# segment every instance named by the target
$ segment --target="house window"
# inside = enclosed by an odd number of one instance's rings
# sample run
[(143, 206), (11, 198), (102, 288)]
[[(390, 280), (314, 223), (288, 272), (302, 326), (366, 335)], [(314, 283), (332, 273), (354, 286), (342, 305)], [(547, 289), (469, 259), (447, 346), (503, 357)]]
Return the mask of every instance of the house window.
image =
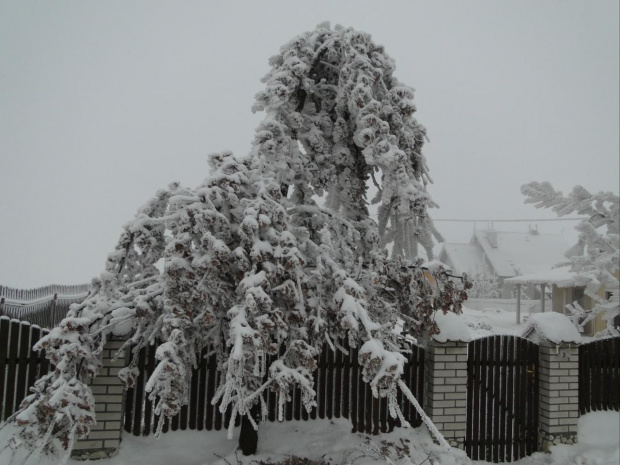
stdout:
[(572, 302), (577, 302), (583, 309), (584, 307), (584, 302), (585, 290), (584, 286), (579, 288), (573, 288), (572, 293)]

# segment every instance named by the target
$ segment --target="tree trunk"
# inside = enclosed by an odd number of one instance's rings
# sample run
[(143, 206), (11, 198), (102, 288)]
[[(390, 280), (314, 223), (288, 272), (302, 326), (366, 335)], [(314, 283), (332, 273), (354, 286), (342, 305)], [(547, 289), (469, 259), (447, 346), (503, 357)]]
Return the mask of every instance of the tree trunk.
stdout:
[[(256, 454), (258, 439), (258, 431), (254, 430), (253, 426), (247, 416), (243, 416), (241, 422), (241, 426), (239, 440), (239, 448), (245, 456)], [(251, 408), (250, 413), (258, 425), (260, 421), (260, 403), (257, 403)]]

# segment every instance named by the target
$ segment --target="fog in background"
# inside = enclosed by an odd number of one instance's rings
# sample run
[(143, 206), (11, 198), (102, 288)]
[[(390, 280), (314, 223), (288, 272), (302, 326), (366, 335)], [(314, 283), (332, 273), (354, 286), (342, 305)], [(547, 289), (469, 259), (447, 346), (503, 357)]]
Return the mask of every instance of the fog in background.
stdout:
[[(194, 187), (207, 175), (206, 154), (227, 149), (246, 155), (261, 115), (249, 111), (262, 76), (268, 71), (267, 59), (290, 39), (326, 20), (368, 32), (396, 60), (398, 80), (416, 89), (417, 119), (427, 127), (430, 141), (424, 149), (435, 184), (428, 189), (441, 208), (430, 213), (436, 218), (488, 219), (553, 218), (555, 214), (525, 205), (518, 188), (529, 180), (548, 181), (566, 193), (577, 183), (592, 191), (619, 190), (619, 3), (601, 1), (459, 1), (445, 2), (339, 1), (183, 2), (135, 1), (78, 2), (0, 2), (0, 284), (28, 288), (54, 283), (85, 283), (102, 270), (107, 253), (113, 248), (123, 225), (156, 190), (175, 180)], [(436, 223), (449, 242), (467, 242), (472, 235), (473, 223)], [(540, 233), (562, 233), (571, 241), (575, 222), (538, 223)], [(495, 223), (498, 230), (526, 231), (529, 223)]]

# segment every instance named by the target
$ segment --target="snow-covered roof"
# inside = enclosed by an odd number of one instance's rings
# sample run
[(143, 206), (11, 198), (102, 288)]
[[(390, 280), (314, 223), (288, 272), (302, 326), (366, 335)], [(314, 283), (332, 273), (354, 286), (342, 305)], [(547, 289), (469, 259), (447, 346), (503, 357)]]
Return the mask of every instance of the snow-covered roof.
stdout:
[[(532, 273), (551, 268), (561, 262), (566, 261), (564, 254), (569, 247), (560, 235), (542, 234), (533, 234), (529, 232), (512, 232), (476, 230), (472, 242), (479, 244), (488, 260), (491, 264), (496, 274), (502, 277), (511, 277), (528, 273)], [(494, 234), (496, 238), (496, 247), (492, 246), (489, 240), (489, 234)]]
[(567, 267), (563, 267), (524, 275), (506, 279), (504, 282), (514, 284), (540, 284), (555, 285), (558, 287), (563, 288), (583, 286), (587, 284), (587, 278), (579, 275), (573, 272)]
[(564, 343), (581, 343), (582, 339), (579, 333), (569, 318), (560, 313), (554, 312), (532, 314), (525, 325), (522, 335), (537, 342), (544, 340), (557, 344)]
[[(479, 246), (472, 244), (448, 243), (443, 243), (442, 248), (439, 255), (440, 259), (451, 262), (455, 270), (460, 273), (465, 272), (474, 275), (485, 271), (485, 264), (483, 254), (481, 249)], [(447, 260), (442, 257), (447, 256)]]
[(436, 260), (427, 261), (422, 264), (422, 268), (426, 269), (431, 272), (432, 272), (436, 271), (439, 267), (443, 267), (446, 271), (452, 271), (452, 268), (448, 265), (440, 261), (435, 259)]

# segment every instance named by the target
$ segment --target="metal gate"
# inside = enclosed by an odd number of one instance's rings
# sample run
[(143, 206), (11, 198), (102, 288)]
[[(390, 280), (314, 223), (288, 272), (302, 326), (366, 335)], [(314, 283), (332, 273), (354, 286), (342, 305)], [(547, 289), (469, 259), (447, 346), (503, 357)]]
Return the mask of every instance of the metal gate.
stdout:
[(491, 462), (510, 462), (531, 454), (537, 450), (538, 434), (538, 347), (530, 341), (514, 336), (492, 336), (472, 341), (468, 345), (467, 423), (465, 449), (469, 457), (474, 460), (485, 460)]

